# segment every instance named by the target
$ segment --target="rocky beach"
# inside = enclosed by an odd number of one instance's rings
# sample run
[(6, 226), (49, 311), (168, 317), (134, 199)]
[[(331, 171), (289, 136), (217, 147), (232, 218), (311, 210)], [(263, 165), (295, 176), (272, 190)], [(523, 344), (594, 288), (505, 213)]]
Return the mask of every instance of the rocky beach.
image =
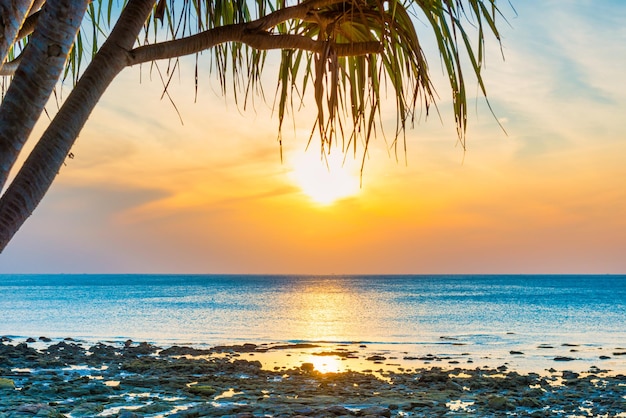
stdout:
[[(479, 416), (584, 417), (588, 416), (626, 417), (626, 376), (618, 371), (601, 368), (604, 360), (626, 358), (626, 349), (619, 348), (584, 371), (573, 371), (559, 366), (576, 362), (566, 356), (554, 356), (555, 367), (534, 372), (522, 372), (511, 369), (506, 362), (496, 368), (466, 359), (446, 358), (433, 354), (418, 357), (373, 353), (363, 344), (248, 344), (212, 347), (205, 349), (183, 346), (160, 347), (146, 342), (104, 342), (92, 344), (71, 339), (53, 341), (44, 337), (19, 340), (3, 336), (0, 346), (0, 417), (210, 417), (219, 416), (248, 417), (312, 417), (355, 416), (386, 417)], [(335, 364), (360, 364), (353, 371), (349, 366), (325, 369)]]

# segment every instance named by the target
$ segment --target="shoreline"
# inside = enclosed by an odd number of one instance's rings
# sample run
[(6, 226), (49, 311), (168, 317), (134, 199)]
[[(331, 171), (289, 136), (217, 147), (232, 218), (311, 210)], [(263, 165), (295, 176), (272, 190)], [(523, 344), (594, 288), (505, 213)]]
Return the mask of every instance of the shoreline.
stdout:
[[(623, 373), (626, 360), (626, 348), (610, 348), (617, 354), (611, 358), (620, 367), (611, 369), (598, 359), (598, 366), (575, 360), (557, 360), (562, 352), (582, 349), (572, 344), (538, 350), (554, 350), (555, 355), (548, 370), (518, 371), (506, 358), (480, 359), (470, 353), (446, 356), (437, 353), (419, 356), (378, 346), (356, 343), (245, 344), (204, 348), (174, 346), (158, 347), (149, 343), (128, 341), (89, 344), (71, 339), (55, 340), (46, 339), (12, 340), (2, 336), (0, 344), (0, 417), (44, 416), (55, 417), (103, 416), (127, 418), (139, 417), (272, 416), (437, 416), (442, 414), (488, 416), (505, 414), (544, 417), (557, 415), (626, 417), (626, 377)], [(465, 349), (451, 341), (444, 348)], [(584, 370), (576, 370), (576, 363), (583, 363)]]

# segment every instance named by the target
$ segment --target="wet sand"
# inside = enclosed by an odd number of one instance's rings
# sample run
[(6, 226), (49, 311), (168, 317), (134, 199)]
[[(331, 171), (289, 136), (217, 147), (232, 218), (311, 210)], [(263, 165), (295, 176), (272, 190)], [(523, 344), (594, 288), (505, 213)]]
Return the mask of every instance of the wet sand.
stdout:
[(595, 416), (626, 417), (626, 348), (581, 346), (574, 343), (542, 344), (519, 351), (489, 355), (443, 337), (438, 351), (428, 352), (416, 347), (368, 345), (359, 343), (243, 344), (202, 349), (191, 347), (158, 347), (149, 343), (119, 342), (90, 343), (71, 340), (54, 341), (46, 339), (14, 340), (5, 337), (0, 344), (0, 417), (46, 416), (51, 417), (81, 417), (94, 416), (129, 417), (294, 416), (326, 417), (331, 416), (504, 416)]

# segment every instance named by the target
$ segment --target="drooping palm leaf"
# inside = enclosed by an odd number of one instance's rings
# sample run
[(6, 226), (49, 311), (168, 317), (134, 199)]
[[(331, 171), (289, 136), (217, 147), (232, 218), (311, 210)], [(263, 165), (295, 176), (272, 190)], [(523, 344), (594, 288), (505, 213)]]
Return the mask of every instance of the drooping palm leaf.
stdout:
[[(487, 94), (481, 73), (484, 57), (484, 36), (488, 31), (499, 41), (496, 19), (500, 13), (495, 0), (304, 0), (300, 4), (315, 4), (306, 15), (278, 22), (264, 31), (270, 35), (293, 35), (326, 43), (320, 53), (287, 48), (280, 55), (275, 105), (277, 109), (279, 132), (283, 128), (285, 117), (298, 110), (307, 94), (312, 90), (317, 108), (315, 129), (321, 140), (322, 149), (326, 150), (335, 143), (355, 151), (361, 145), (367, 150), (368, 142), (381, 127), (380, 112), (389, 92), (398, 112), (391, 145), (396, 147), (398, 139), (409, 125), (414, 122), (417, 109), (427, 114), (435, 102), (435, 94), (427, 62), (416, 26), (417, 21), (428, 23), (437, 44), (441, 61), (449, 79), (458, 136), (464, 147), (467, 121), (467, 88), (464, 70), (470, 70), (482, 93)], [(151, 44), (188, 37), (221, 27), (255, 21), (286, 6), (283, 0), (156, 0), (153, 15), (146, 23), (144, 34), (138, 38), (138, 44)], [(252, 98), (263, 95), (261, 80), (267, 57), (266, 52), (252, 47), (242, 42), (229, 42), (212, 47), (209, 70), (217, 75), (223, 93), (231, 92), (237, 102), (245, 107)], [(88, 14), (68, 60), (65, 76), (77, 81), (87, 55), (94, 55), (126, 1), (96, 0), (89, 7)], [(338, 55), (336, 48), (368, 42), (378, 42), (381, 48), (376, 52)], [(16, 57), (27, 44), (26, 38), (16, 43), (8, 58)], [(165, 87), (176, 64), (166, 68)], [(471, 37), (465, 26), (472, 27)]]

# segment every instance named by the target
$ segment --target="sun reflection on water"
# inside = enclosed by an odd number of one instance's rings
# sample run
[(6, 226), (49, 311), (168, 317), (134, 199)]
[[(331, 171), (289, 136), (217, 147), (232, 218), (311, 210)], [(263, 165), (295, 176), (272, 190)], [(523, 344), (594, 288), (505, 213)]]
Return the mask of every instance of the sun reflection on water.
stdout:
[(320, 280), (298, 289), (296, 296), (292, 299), (289, 309), (296, 312), (288, 315), (297, 319), (292, 325), (294, 335), (306, 336), (307, 341), (331, 341), (336, 342), (350, 340), (350, 336), (362, 334), (358, 328), (362, 321), (362, 316), (365, 308), (359, 294), (344, 286), (337, 280)]
[(337, 373), (342, 372), (346, 370), (345, 366), (339, 358), (331, 356), (320, 356), (310, 355), (307, 361), (313, 364), (315, 370), (321, 373)]

